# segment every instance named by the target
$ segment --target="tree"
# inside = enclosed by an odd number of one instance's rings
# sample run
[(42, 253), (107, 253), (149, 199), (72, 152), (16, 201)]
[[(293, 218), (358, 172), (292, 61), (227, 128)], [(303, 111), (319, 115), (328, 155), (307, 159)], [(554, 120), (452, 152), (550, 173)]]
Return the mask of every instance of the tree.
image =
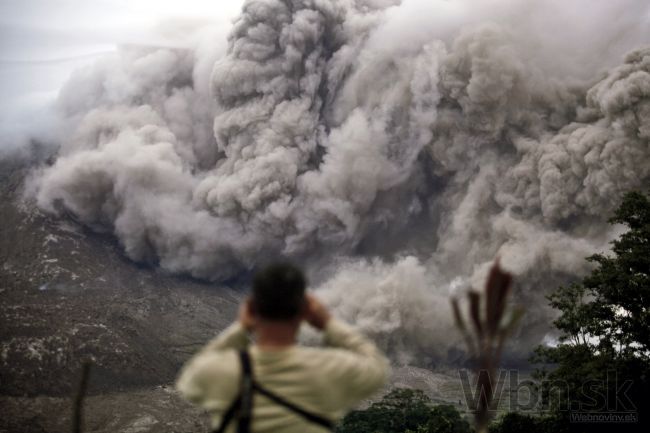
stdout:
[(641, 193), (628, 193), (610, 222), (625, 225), (629, 230), (613, 243), (613, 256), (598, 254), (592, 256), (587, 259), (597, 264), (597, 268), (583, 281), (583, 285), (594, 298), (591, 304), (592, 323), (588, 331), (599, 338), (599, 350), (613, 352), (624, 357), (636, 357), (650, 360), (650, 200)]
[(451, 405), (439, 405), (432, 408), (426, 426), (426, 432), (431, 433), (463, 433), (471, 431), (469, 424), (461, 415), (455, 407)]
[(561, 333), (559, 346), (553, 347), (539, 347), (534, 361), (554, 365), (552, 370), (540, 369), (536, 374), (542, 381), (542, 393), (556, 418), (563, 421), (569, 431), (607, 431), (612, 426), (570, 423), (572, 414), (636, 410), (639, 422), (626, 425), (629, 429), (646, 430), (648, 422), (639, 411), (648, 406), (647, 392), (650, 375), (650, 199), (637, 191), (625, 195), (621, 204), (609, 222), (613, 224), (622, 224), (628, 230), (613, 242), (611, 254), (595, 254), (586, 259), (596, 265), (591, 273), (579, 282), (558, 289), (548, 297), (551, 305), (562, 313), (554, 324)]
[(431, 401), (422, 391), (403, 388), (395, 388), (380, 401), (372, 404), (367, 409), (354, 411), (348, 414), (337, 428), (337, 433), (405, 433), (409, 432), (418, 433), (471, 433), (470, 425), (453, 406), (447, 405), (434, 406)]
[(552, 418), (527, 415), (514, 412), (509, 412), (502, 417), (490, 426), (490, 433), (558, 433), (563, 431), (562, 425), (557, 425), (556, 420)]

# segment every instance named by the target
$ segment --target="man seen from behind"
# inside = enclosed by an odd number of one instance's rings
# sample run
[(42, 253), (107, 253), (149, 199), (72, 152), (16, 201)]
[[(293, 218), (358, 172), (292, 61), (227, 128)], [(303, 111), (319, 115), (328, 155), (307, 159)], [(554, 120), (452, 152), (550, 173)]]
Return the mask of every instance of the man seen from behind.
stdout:
[[(388, 362), (372, 342), (348, 325), (333, 317), (314, 296), (305, 292), (306, 282), (304, 275), (298, 268), (286, 263), (279, 263), (267, 267), (254, 276), (252, 296), (242, 304), (238, 320), (210, 342), (185, 365), (177, 381), (177, 387), (187, 399), (199, 405), (209, 412), (215, 432), (271, 432), (304, 433), (332, 431), (334, 422), (343, 416), (349, 409), (381, 388), (387, 380)], [(295, 342), (302, 321), (322, 332), (326, 346), (322, 348), (300, 346)], [(255, 342), (249, 346), (249, 333)]]

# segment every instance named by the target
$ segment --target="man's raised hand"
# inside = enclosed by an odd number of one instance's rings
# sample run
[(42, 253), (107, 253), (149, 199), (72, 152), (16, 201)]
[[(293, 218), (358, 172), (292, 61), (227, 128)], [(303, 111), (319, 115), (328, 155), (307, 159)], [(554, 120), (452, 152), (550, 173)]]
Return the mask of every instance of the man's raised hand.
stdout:
[(250, 298), (248, 298), (240, 305), (238, 319), (240, 323), (246, 330), (250, 332), (254, 330), (255, 326), (255, 318), (252, 312), (252, 302)]
[(320, 330), (324, 329), (331, 316), (326, 306), (319, 301), (313, 294), (306, 294), (305, 297), (306, 304), (305, 308), (304, 319), (306, 321), (312, 326)]

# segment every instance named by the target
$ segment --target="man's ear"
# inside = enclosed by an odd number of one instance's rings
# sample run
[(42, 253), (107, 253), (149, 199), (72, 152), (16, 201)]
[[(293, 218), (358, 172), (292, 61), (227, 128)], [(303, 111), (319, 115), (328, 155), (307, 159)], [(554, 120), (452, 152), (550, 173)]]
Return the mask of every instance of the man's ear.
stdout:
[(256, 314), (256, 308), (255, 303), (252, 297), (248, 297), (246, 301), (246, 307), (248, 311), (248, 312), (251, 316), (255, 316)]
[(300, 311), (300, 316), (302, 320), (308, 316), (309, 309), (309, 305), (307, 297), (305, 296), (303, 300), (302, 305)]

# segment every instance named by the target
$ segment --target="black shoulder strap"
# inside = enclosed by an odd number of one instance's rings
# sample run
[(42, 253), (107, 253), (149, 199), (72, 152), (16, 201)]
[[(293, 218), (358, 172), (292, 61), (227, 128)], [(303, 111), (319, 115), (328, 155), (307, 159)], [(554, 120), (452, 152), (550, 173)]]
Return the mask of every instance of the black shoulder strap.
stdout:
[(301, 416), (312, 423), (319, 425), (329, 430), (334, 430), (334, 423), (326, 418), (308, 411), (292, 403), (263, 387), (254, 380), (251, 364), (250, 355), (246, 350), (241, 350), (239, 356), (242, 370), (241, 387), (241, 392), (225, 413), (220, 425), (213, 433), (224, 433), (227, 427), (237, 413), (238, 421), (238, 433), (250, 433), (250, 428), (252, 412), (252, 402), (253, 392), (256, 391), (278, 404), (288, 409)]
[(218, 428), (212, 431), (212, 433), (224, 433), (231, 420), (232, 420), (239, 408), (241, 404), (241, 395), (235, 399), (231, 405), (227, 410), (224, 415)]
[(225, 413), (218, 428), (212, 431), (212, 433), (224, 433), (230, 423), (237, 414), (238, 422), (238, 433), (249, 433), (252, 409), (252, 403), (253, 383), (251, 363), (249, 354), (245, 349), (239, 352), (240, 363), (242, 370), (242, 374), (240, 386), (241, 390), (238, 396), (229, 407)]
[(256, 382), (253, 383), (254, 390), (267, 397), (276, 403), (296, 413), (311, 422), (326, 428), (330, 430), (334, 430), (334, 424), (329, 420), (321, 416), (308, 411), (292, 403), (280, 396), (264, 388)]
[(249, 353), (245, 350), (241, 350), (239, 354), (242, 371), (241, 392), (241, 403), (238, 422), (238, 433), (249, 433), (252, 413), (253, 383), (253, 375)]

